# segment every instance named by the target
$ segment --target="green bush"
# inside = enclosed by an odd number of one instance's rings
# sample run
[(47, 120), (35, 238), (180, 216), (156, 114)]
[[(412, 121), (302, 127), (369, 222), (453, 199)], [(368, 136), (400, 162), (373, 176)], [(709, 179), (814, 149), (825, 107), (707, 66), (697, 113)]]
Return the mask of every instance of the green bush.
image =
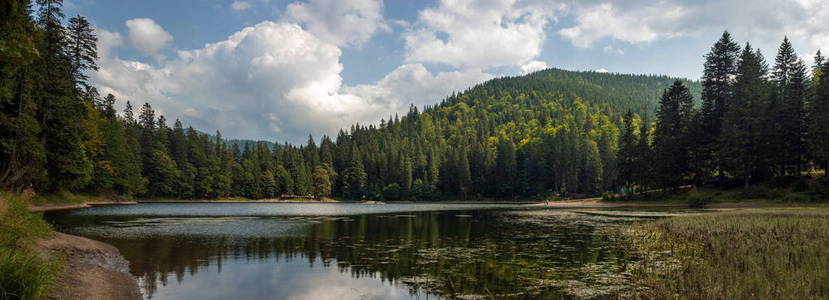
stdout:
[(820, 178), (810, 182), (809, 187), (810, 192), (823, 200), (829, 199), (829, 178)]
[(383, 194), (383, 198), (387, 201), (396, 201), (401, 200), (402, 196), (402, 191), (400, 187), (397, 183), (393, 183), (384, 187), (382, 193)]
[(53, 281), (59, 269), (59, 264), (55, 261), (48, 261), (36, 256), (23, 246), (27, 239), (45, 236), (52, 231), (51, 227), (42, 219), (40, 215), (29, 212), (24, 197), (0, 192), (0, 299), (43, 299), (46, 291)]
[(713, 201), (713, 195), (696, 191), (690, 191), (686, 196), (687, 203), (689, 208), (701, 208)]

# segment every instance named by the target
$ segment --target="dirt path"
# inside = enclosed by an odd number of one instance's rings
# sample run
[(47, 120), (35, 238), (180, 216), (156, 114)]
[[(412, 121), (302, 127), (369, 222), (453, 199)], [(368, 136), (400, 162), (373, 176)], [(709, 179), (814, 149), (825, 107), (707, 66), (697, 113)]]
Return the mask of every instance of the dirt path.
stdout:
[(128, 271), (128, 263), (113, 246), (86, 238), (56, 232), (52, 237), (35, 240), (32, 246), (33, 250), (40, 255), (58, 254), (64, 261), (64, 271), (57, 283), (57, 288), (50, 293), (47, 299), (99, 299), (103, 300), (142, 299), (136, 280)]

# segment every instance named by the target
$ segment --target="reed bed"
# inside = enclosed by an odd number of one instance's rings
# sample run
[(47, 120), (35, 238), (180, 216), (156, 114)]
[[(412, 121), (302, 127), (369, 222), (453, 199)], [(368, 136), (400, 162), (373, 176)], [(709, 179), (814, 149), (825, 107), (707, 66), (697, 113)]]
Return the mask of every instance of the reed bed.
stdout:
[(707, 215), (670, 218), (653, 222), (631, 225), (624, 229), (627, 237), (633, 242), (639, 261), (633, 265), (631, 275), (642, 288), (636, 290), (635, 298), (682, 299), (829, 299), (829, 214), (825, 209), (807, 208), (804, 209), (754, 210), (732, 213), (715, 213)]

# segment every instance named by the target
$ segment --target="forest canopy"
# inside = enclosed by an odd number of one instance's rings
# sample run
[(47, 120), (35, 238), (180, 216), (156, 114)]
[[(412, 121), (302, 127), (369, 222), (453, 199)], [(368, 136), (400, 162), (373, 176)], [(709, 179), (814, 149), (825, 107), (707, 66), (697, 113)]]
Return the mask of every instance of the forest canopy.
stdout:
[[(5, 189), (31, 188), (39, 192), (75, 192), (157, 198), (203, 199), (228, 197), (271, 198), (285, 194), (384, 200), (434, 200), (448, 198), (487, 198), (570, 197), (695, 185), (756, 184), (800, 175), (807, 170), (829, 167), (829, 128), (829, 75), (829, 66), (818, 51), (811, 68), (801, 61), (786, 38), (771, 64), (748, 43), (740, 47), (726, 31), (705, 57), (703, 79), (696, 81), (653, 75), (633, 75), (548, 69), (523, 76), (497, 78), (450, 96), (434, 106), (411, 107), (408, 114), (391, 116), (374, 125), (356, 124), (332, 137), (312, 138), (302, 145), (225, 140), (219, 132), (209, 135), (156, 114), (150, 103), (139, 104), (99, 93), (86, 75), (97, 70), (97, 36), (83, 15), (64, 19), (61, 0), (38, 0), (35, 7), (27, 0), (10, 0), (0, 11), (0, 172), (0, 185)], [(117, 113), (114, 107), (117, 101), (126, 101), (126, 110)]]

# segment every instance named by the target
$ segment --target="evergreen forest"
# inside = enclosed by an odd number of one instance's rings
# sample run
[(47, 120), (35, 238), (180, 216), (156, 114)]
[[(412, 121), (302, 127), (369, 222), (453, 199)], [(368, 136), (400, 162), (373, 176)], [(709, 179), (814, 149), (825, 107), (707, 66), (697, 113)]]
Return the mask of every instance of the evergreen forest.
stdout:
[[(8, 0), (0, 8), (0, 185), (5, 190), (33, 189), (39, 193), (69, 192), (147, 198), (210, 199), (236, 197), (255, 199), (294, 195), (392, 201), (401, 200), (571, 198), (608, 194), (613, 195), (696, 186), (742, 187), (758, 184), (788, 185), (805, 175), (829, 168), (829, 80), (829, 63), (818, 51), (812, 65), (805, 64), (784, 36), (776, 54), (768, 59), (749, 43), (739, 44), (726, 31), (704, 55), (703, 76), (699, 81), (656, 75), (634, 75), (549, 69), (522, 76), (497, 78), (445, 98), (434, 106), (413, 107), (404, 115), (392, 115), (376, 124), (355, 124), (334, 136), (310, 137), (306, 144), (297, 145), (224, 139), (220, 132), (208, 134), (154, 112), (151, 99), (117, 99), (112, 94), (101, 95), (86, 75), (97, 70), (96, 31), (84, 16), (64, 17), (60, 0)], [(114, 108), (121, 100), (127, 105), (121, 112)]]

